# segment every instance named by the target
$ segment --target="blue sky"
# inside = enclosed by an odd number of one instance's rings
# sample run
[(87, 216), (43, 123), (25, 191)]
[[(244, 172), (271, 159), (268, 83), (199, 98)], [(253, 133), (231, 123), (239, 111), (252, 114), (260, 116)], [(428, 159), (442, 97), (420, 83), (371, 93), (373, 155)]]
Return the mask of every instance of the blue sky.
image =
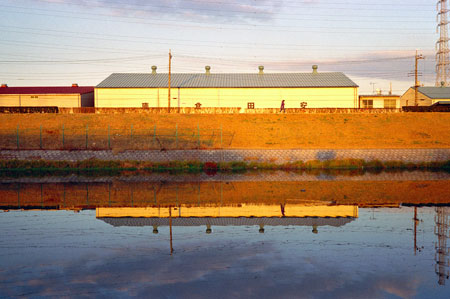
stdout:
[(168, 49), (173, 53), (173, 72), (204, 72), (204, 65), (211, 65), (211, 72), (258, 72), (257, 65), (265, 65), (265, 72), (310, 72), (312, 64), (319, 64), (319, 71), (340, 71), (345, 73), (360, 86), (360, 93), (371, 93), (374, 87), (387, 92), (391, 81), (394, 93), (401, 94), (415, 81), (408, 73), (414, 70), (414, 56), (417, 48), (427, 59), (420, 61), (421, 82), (426, 85), (435, 85), (435, 44), (438, 38), (436, 31), (436, 1), (410, 0), (391, 1), (319, 0), (261, 0), (174, 0), (130, 0), (0, 0), (0, 26), (2, 33), (0, 44), (0, 81), (11, 86), (46, 85), (68, 85), (75, 82), (84, 85), (96, 85), (113, 72), (150, 72), (151, 65), (158, 65), (158, 72), (168, 72)]

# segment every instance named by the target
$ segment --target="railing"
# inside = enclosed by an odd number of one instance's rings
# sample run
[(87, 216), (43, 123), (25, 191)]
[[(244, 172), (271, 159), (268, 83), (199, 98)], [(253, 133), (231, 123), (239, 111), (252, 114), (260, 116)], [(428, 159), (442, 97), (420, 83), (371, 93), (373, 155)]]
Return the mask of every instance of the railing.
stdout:
[(23, 106), (19, 107), (15, 107), (11, 106), (9, 107), (3, 106), (5, 107), (0, 107), (0, 113), (10, 114), (27, 113), (58, 113), (58, 107), (54, 106), (31, 107), (25, 107)]
[(132, 125), (128, 128), (123, 128), (119, 129), (108, 126), (105, 128), (97, 128), (93, 129), (88, 126), (72, 128), (62, 125), (60, 128), (48, 130), (42, 126), (35, 128), (31, 128), (23, 129), (19, 126), (13, 130), (0, 129), (0, 149), (15, 149), (22, 150), (38, 149), (93, 150), (146, 150), (155, 149), (159, 150), (172, 149), (210, 149), (225, 148), (229, 147), (233, 138), (233, 134), (223, 134), (222, 128), (210, 129), (200, 128), (199, 124), (196, 128), (179, 128), (177, 124), (174, 129), (159, 129), (156, 125), (146, 128), (136, 128)]
[(280, 108), (265, 108), (243, 109), (239, 107), (207, 107), (203, 108), (185, 107), (172, 107), (169, 112), (168, 108), (108, 108), (86, 107), (61, 108), (57, 107), (0, 107), (0, 113), (47, 113), (78, 114), (86, 113), (95, 114), (124, 114), (128, 113), (149, 114), (202, 114), (237, 114), (241, 113), (252, 114), (276, 114), (280, 113), (295, 114), (336, 113), (334, 114), (356, 113), (369, 114), (392, 113), (399, 113), (403, 111), (411, 112), (427, 112), (434, 111), (441, 112), (449, 111), (450, 107), (436, 107), (432, 110), (428, 107), (403, 107), (403, 110), (400, 108), (286, 108), (284, 112), (280, 112)]
[[(139, 113), (144, 114), (165, 114), (169, 113), (168, 108), (131, 108), (133, 107), (125, 108), (105, 108), (85, 107), (80, 108), (60, 108), (59, 112), (63, 114), (84, 113), (111, 114)], [(216, 107), (204, 108), (182, 107), (179, 108), (175, 107), (170, 108), (170, 113), (173, 114), (181, 113), (182, 114), (233, 114), (240, 113), (241, 109), (240, 107)]]
[[(395, 108), (386, 109), (382, 108), (361, 109), (357, 108), (286, 108), (284, 112), (280, 112), (280, 108), (265, 108), (243, 109), (239, 107), (210, 107), (202, 108), (184, 107), (176, 108), (177, 107), (169, 109), (171, 114), (234, 114), (242, 113), (251, 114), (275, 114), (279, 113), (296, 114), (333, 113), (341, 114), (350, 113), (376, 114), (383, 113), (401, 113), (403, 109)], [(130, 113), (153, 114), (168, 114), (168, 108), (102, 108), (87, 107), (83, 108), (59, 108), (59, 112), (63, 114), (85, 113), (108, 114), (121, 114)]]
[(354, 113), (361, 114), (370, 114), (393, 113), (398, 113), (402, 112), (402, 109), (396, 108), (372, 108), (368, 109), (364, 108), (306, 108), (286, 108), (284, 112), (280, 112), (280, 108), (256, 108), (252, 109), (244, 109), (242, 113), (257, 114), (276, 114), (280, 113), (293, 114), (314, 114), (325, 113), (344, 114), (348, 113), (350, 114)]
[(403, 107), (403, 111), (406, 112), (450, 112), (450, 105), (443, 105), (441, 106), (407, 106)]

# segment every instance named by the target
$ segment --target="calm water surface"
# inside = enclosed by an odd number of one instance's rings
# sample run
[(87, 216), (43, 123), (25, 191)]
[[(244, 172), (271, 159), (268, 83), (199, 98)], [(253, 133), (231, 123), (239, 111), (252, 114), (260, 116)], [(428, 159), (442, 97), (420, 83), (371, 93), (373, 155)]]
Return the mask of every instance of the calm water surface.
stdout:
[[(364, 204), (341, 203), (318, 199), (314, 201), (301, 199), (301, 195), (309, 192), (304, 183), (298, 182), (298, 198), (280, 198), (272, 193), (263, 198), (264, 203), (256, 203), (249, 192), (242, 195), (229, 193), (214, 182), (211, 190), (202, 185), (199, 194), (196, 182), (192, 188), (192, 196), (183, 197), (184, 183), (171, 184), (167, 194), (157, 193), (156, 203), (145, 204), (141, 197), (155, 193), (156, 188), (145, 186), (146, 193), (137, 187), (134, 194), (122, 190), (128, 205), (104, 191), (103, 198), (85, 198), (86, 194), (79, 194), (83, 207), (73, 205), (63, 206), (63, 196), (73, 195), (78, 187), (67, 186), (66, 193), (56, 193), (50, 190), (61, 190), (53, 183), (19, 183), (9, 181), (1, 185), (0, 212), (0, 297), (132, 297), (209, 298), (250, 297), (347, 298), (450, 298), (449, 263), (449, 208), (442, 204), (423, 206), (388, 202), (389, 207), (361, 200)], [(435, 182), (420, 177), (420, 185)], [(208, 197), (199, 197), (203, 187)], [(215, 191), (216, 199), (210, 199)], [(265, 183), (260, 181), (262, 190)], [(174, 201), (167, 199), (173, 195)], [(283, 185), (287, 182), (274, 182)]]

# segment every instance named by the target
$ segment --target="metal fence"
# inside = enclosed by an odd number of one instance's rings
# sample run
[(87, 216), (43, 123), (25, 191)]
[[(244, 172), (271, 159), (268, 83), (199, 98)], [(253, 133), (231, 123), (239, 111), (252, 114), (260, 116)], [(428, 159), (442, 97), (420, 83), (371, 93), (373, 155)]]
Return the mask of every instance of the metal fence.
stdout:
[(209, 129), (200, 128), (199, 124), (196, 128), (179, 128), (177, 124), (173, 129), (160, 129), (155, 125), (148, 128), (136, 128), (131, 125), (127, 128), (114, 128), (110, 126), (101, 129), (97, 128), (93, 129), (88, 126), (72, 128), (68, 128), (63, 125), (59, 128), (46, 129), (45, 127), (41, 126), (37, 128), (20, 128), (20, 125), (14, 130), (0, 129), (0, 149), (12, 149), (23, 150), (40, 149), (87, 150), (105, 150), (109, 149), (124, 150), (145, 150), (184, 149), (211, 149), (226, 148), (230, 146), (233, 138), (233, 134), (223, 134), (222, 127), (215, 129)]

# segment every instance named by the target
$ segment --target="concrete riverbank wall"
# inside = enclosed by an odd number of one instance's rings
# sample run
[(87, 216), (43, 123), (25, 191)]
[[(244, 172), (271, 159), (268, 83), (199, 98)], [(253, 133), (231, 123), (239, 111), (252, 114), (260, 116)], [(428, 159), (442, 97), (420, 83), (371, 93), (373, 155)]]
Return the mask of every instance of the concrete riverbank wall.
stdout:
[(232, 150), (172, 150), (168, 151), (152, 150), (143, 150), (139, 151), (131, 150), (117, 152), (110, 150), (100, 150), (96, 151), (90, 150), (71, 151), (63, 150), (0, 150), (0, 160), (35, 160), (58, 161), (81, 161), (94, 159), (112, 161), (148, 161), (159, 163), (180, 161), (216, 162), (214, 163), (225, 162), (268, 163), (280, 165), (300, 161), (305, 161), (320, 160), (318, 161), (353, 159), (359, 159), (369, 161), (375, 160), (384, 161), (400, 161), (406, 163), (437, 162), (444, 162), (450, 160), (450, 149), (324, 149), (317, 150), (309, 149), (270, 150), (264, 149), (234, 149)]

